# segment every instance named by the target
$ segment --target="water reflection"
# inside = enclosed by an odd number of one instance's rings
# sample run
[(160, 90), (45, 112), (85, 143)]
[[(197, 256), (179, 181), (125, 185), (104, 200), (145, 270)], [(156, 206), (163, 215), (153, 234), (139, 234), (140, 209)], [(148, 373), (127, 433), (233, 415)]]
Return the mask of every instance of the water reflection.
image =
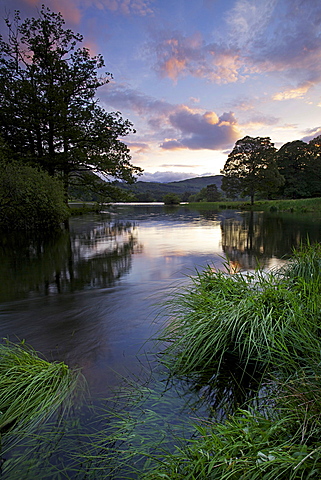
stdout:
[[(293, 248), (309, 236), (311, 241), (321, 241), (321, 220), (315, 217), (287, 215), (268, 215), (257, 212), (212, 211), (204, 213), (184, 206), (166, 209), (158, 205), (145, 206), (119, 206), (109, 215), (72, 218), (70, 229), (52, 238), (38, 239), (4, 236), (0, 237), (0, 281), (1, 321), (0, 336), (23, 339), (48, 357), (83, 367), (89, 381), (101, 391), (111, 383), (117, 383), (117, 374), (126, 375), (130, 372), (139, 375), (141, 358), (137, 362), (137, 356), (153, 350), (153, 345), (145, 343), (159, 326), (163, 321), (161, 302), (176, 288), (189, 282), (189, 276), (209, 265), (222, 269), (225, 254), (244, 269), (256, 267), (257, 258), (265, 268), (280, 263), (282, 257), (290, 255)], [(111, 370), (117, 372), (111, 379)]]
[(140, 251), (142, 247), (137, 243), (135, 225), (131, 223), (111, 222), (107, 221), (95, 225), (89, 230), (59, 232), (50, 238), (28, 237), (21, 235), (8, 235), (0, 237), (0, 278), (5, 279), (0, 288), (0, 301), (7, 301), (32, 295), (73, 292), (95, 287), (104, 288), (111, 285), (131, 269), (131, 257), (133, 253)]
[(280, 259), (287, 259), (292, 253), (294, 248), (298, 248), (301, 244), (305, 244), (308, 240), (312, 243), (320, 241), (321, 236), (320, 219), (307, 215), (280, 215), (264, 214), (261, 212), (244, 212), (236, 214), (229, 218), (224, 218), (221, 223), (222, 237), (222, 249), (226, 256), (228, 256), (235, 268), (248, 270), (257, 268), (259, 266), (265, 267), (280, 263)]

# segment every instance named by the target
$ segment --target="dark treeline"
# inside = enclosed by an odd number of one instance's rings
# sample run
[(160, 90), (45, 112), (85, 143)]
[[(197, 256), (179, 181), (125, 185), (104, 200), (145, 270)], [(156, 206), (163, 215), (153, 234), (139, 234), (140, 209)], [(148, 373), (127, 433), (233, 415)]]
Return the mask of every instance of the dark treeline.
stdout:
[(237, 141), (225, 164), (223, 171), (222, 188), (230, 198), (236, 198), (240, 196), (249, 196), (252, 204), (256, 195), (266, 199), (277, 198), (288, 198), (292, 199), (316, 197), (321, 197), (321, 136), (316, 137), (308, 143), (299, 140), (286, 143), (278, 151), (274, 146), (269, 137), (260, 137), (254, 138), (247, 136)]
[(202, 177), (182, 181), (166, 183), (144, 182), (138, 182), (133, 185), (122, 185), (122, 187), (134, 195), (133, 200), (142, 202), (163, 201), (168, 194), (176, 194), (182, 202), (216, 202), (224, 199), (245, 199), (250, 198), (251, 204), (255, 199), (295, 199), (321, 197), (321, 136), (317, 136), (308, 143), (298, 140), (286, 143), (278, 151), (274, 146), (269, 137), (254, 137), (247, 136), (237, 141), (232, 151), (228, 156), (221, 175)]

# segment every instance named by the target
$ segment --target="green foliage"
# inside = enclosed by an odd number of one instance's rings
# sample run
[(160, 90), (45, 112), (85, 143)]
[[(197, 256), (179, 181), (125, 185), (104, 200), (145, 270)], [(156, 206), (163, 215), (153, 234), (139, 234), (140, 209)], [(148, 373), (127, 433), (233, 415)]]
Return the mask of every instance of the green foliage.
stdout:
[(237, 141), (232, 152), (228, 156), (228, 158), (221, 173), (224, 175), (222, 182), (222, 188), (231, 198), (235, 198), (237, 195), (250, 196), (253, 205), (255, 193), (262, 193), (268, 196), (277, 190), (283, 182), (283, 180), (277, 168), (274, 156), (276, 150), (273, 144), (268, 137), (264, 138), (260, 137), (254, 138), (247, 136), (242, 139)]
[(76, 47), (83, 40), (82, 36), (64, 27), (64, 21), (60, 13), (56, 14), (43, 5), (38, 18), (28, 18), (21, 23), (19, 12), (16, 12), (12, 24), (7, 17), (8, 41), (0, 37), (0, 72), (1, 102), (0, 133), (17, 158), (42, 167), (52, 175), (59, 175), (63, 177), (65, 189), (75, 181), (79, 184), (80, 179), (90, 171), (99, 172), (108, 180), (117, 178), (130, 182), (134, 181), (134, 175), (140, 173), (141, 169), (132, 165), (129, 149), (120, 139), (133, 131), (131, 122), (123, 120), (119, 112), (109, 113), (99, 106), (96, 97), (96, 90), (109, 82), (110, 74), (100, 75), (100, 69), (105, 66), (101, 55), (91, 57), (87, 48)]
[(290, 437), (287, 431), (287, 427), (292, 424), (290, 410), (285, 417), (277, 416), (273, 418), (266, 418), (263, 414), (253, 413), (246, 410), (240, 410), (224, 423), (214, 423), (209, 422), (195, 426), (196, 432), (194, 438), (187, 442), (183, 448), (176, 447), (174, 453), (168, 452), (156, 468), (140, 478), (146, 478), (178, 480), (190, 479), (207, 480), (272, 480), (276, 479), (287, 480), (319, 479), (321, 470), (321, 444), (309, 445), (300, 442), (298, 437)]
[(163, 199), (165, 205), (178, 205), (180, 202), (180, 198), (178, 195), (171, 193), (167, 194), (166, 194)]
[(210, 374), (214, 375), (224, 368), (224, 358), (231, 355), (236, 365), (241, 365), (244, 369), (249, 365), (255, 365), (261, 370), (291, 368), (319, 358), (319, 342), (318, 333), (321, 326), (321, 303), (320, 299), (321, 287), (320, 276), (321, 254), (319, 246), (310, 246), (296, 254), (288, 266), (268, 273), (258, 270), (255, 275), (238, 273), (231, 275), (208, 268), (191, 279), (193, 284), (183, 292), (178, 292), (169, 302), (171, 319), (160, 338), (166, 343), (163, 361), (169, 368), (171, 373), (191, 379)]
[(294, 198), (300, 198), (317, 197), (321, 195), (321, 174), (320, 137), (316, 137), (307, 144), (301, 141), (290, 142), (283, 145), (277, 153), (276, 158), (279, 170), (285, 180), (285, 185), (281, 188), (281, 192), (285, 197)]
[[(307, 199), (291, 199), (263, 201), (257, 201), (254, 206), (253, 210), (263, 210), (273, 212), (285, 212), (296, 213), (319, 212), (321, 209), (321, 198), (309, 198)], [(249, 207), (248, 205), (244, 204), (239, 204), (237, 208), (245, 209)], [(229, 208), (233, 208), (232, 204), (231, 202)], [(234, 202), (234, 206), (236, 205)]]
[(41, 359), (35, 351), (23, 343), (17, 345), (7, 341), (0, 345), (0, 408), (1, 412), (0, 423), (0, 431), (13, 428), (19, 428), (27, 423), (37, 424), (45, 418), (49, 418), (62, 405), (66, 402), (65, 408), (71, 408), (73, 395), (80, 377), (79, 372), (69, 370), (68, 366), (63, 363), (51, 363)]
[(311, 153), (306, 143), (301, 141), (295, 141), (284, 144), (278, 151), (276, 155), (276, 160), (279, 171), (284, 178), (285, 182), (280, 191), (285, 197), (294, 198), (303, 198), (311, 196), (310, 188), (306, 171), (307, 164), (311, 162)]
[[(146, 387), (145, 378), (140, 379), (143, 385), (129, 385), (129, 389), (122, 389), (114, 399), (113, 409), (109, 398), (109, 406), (93, 410), (95, 430), (79, 436), (79, 425), (74, 425), (56, 446), (58, 451), (67, 454), (67, 462), (56, 465), (51, 464), (49, 451), (39, 462), (39, 457), (26, 460), (19, 458), (15, 459), (16, 470), (11, 474), (10, 463), (4, 465), (13, 479), (30, 478), (45, 465), (44, 478), (92, 478), (96, 480), (110, 478), (121, 478), (184, 480), (319, 480), (321, 473), (321, 391), (320, 341), (321, 245), (308, 245), (293, 252), (293, 257), (284, 267), (268, 272), (258, 271), (253, 274), (227, 273), (215, 271), (209, 267), (202, 272), (197, 272), (186, 289), (179, 289), (168, 302), (170, 317), (159, 339), (166, 344), (159, 358), (171, 369), (168, 374), (186, 377), (185, 399), (188, 400), (188, 387), (208, 387), (213, 380), (215, 398), (220, 394), (217, 379), (221, 372), (227, 380), (222, 391), (226, 402), (230, 402), (231, 380), (239, 386), (247, 372), (260, 379), (252, 388), (253, 395), (233, 406), (228, 415), (221, 414), (223, 403), (215, 410), (215, 402), (210, 402), (210, 418), (198, 418), (193, 406), (187, 404), (178, 417), (175, 395), (176, 382), (167, 381), (165, 387), (159, 385), (153, 390)], [(15, 377), (15, 392), (21, 393), (19, 380), (24, 380), (27, 363), (19, 352), (13, 363), (22, 373)], [(17, 422), (25, 421), (19, 401), (16, 407), (18, 413)], [(33, 436), (23, 434), (23, 445), (32, 445)], [(51, 435), (41, 437), (44, 451)], [(224, 357), (231, 359), (230, 370)], [(206, 389), (202, 388), (202, 395), (206, 396)], [(40, 381), (41, 391), (46, 387)], [(27, 469), (31, 477), (24, 476)]]
[(221, 197), (221, 193), (218, 189), (216, 184), (210, 184), (204, 187), (195, 195), (190, 196), (189, 201), (190, 202), (215, 202), (219, 201)]
[(59, 227), (61, 223), (69, 216), (69, 210), (65, 203), (64, 196), (64, 192), (62, 184), (58, 179), (50, 177), (46, 172), (36, 168), (16, 162), (0, 163), (0, 228), (4, 230), (51, 230)]
[[(55, 430), (59, 429), (59, 423), (76, 405), (76, 401), (80, 400), (86, 390), (84, 378), (78, 370), (71, 370), (63, 363), (51, 363), (43, 359), (30, 347), (23, 343), (16, 344), (6, 341), (0, 345), (0, 415), (1, 455), (6, 456), (16, 444), (20, 445), (26, 443), (30, 445), (30, 440), (38, 438), (38, 441), (33, 443), (32, 454), (37, 456), (36, 449), (39, 444), (38, 431), (46, 422), (55, 419), (56, 423)], [(14, 478), (10, 473), (15, 464), (14, 460), (10, 458), (5, 464), (4, 469), (5, 474), (10, 474), (10, 478)], [(19, 478), (31, 478), (21, 472)], [(21, 451), (19, 457), (20, 463), (23, 459), (24, 455)], [(46, 438), (42, 437), (40, 441), (46, 443)], [(32, 456), (31, 452), (27, 450), (27, 455)]]

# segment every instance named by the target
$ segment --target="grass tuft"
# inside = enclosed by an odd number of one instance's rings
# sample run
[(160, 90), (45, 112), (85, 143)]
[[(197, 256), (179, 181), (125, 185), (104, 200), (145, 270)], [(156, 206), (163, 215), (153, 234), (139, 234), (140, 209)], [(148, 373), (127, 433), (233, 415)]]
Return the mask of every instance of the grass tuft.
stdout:
[[(9, 455), (14, 445), (29, 444), (32, 438), (38, 435), (38, 429), (43, 427), (46, 423), (55, 421), (55, 429), (59, 431), (59, 421), (65, 418), (86, 390), (85, 380), (80, 371), (70, 369), (65, 363), (51, 363), (41, 358), (37, 352), (23, 342), (19, 344), (12, 343), (5, 339), (4, 343), (0, 344), (0, 431), (2, 447), (2, 455)], [(13, 460), (4, 462), (4, 472), (10, 471), (13, 465)], [(34, 444), (34, 448), (38, 448), (39, 444)]]

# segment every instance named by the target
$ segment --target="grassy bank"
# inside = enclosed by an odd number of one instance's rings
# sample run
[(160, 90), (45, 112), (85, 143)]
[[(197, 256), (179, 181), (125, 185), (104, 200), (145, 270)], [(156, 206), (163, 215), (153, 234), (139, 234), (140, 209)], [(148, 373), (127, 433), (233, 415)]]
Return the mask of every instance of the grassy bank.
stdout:
[(227, 202), (223, 201), (217, 202), (209, 202), (205, 203), (201, 202), (197, 203), (190, 203), (189, 206), (199, 209), (208, 210), (215, 209), (219, 210), (226, 209), (249, 210), (258, 211), (281, 212), (307, 213), (312, 212), (321, 212), (321, 198), (311, 198), (307, 199), (287, 200), (258, 200), (252, 206), (246, 202)]
[[(165, 346), (161, 359), (171, 376), (182, 378), (195, 387), (210, 392), (214, 421), (205, 420), (195, 425), (196, 436), (173, 454), (167, 454), (166, 467), (161, 465), (156, 468), (154, 478), (229, 479), (318, 479), (321, 475), (321, 367), (320, 363), (321, 339), (321, 246), (313, 245), (295, 252), (291, 261), (283, 268), (265, 273), (227, 275), (209, 268), (192, 278), (192, 287), (177, 293), (169, 304), (170, 321), (160, 337)], [(214, 420), (218, 412), (222, 415), (220, 422)]]
[(100, 213), (102, 209), (102, 205), (96, 202), (85, 202), (69, 201), (68, 204), (70, 211), (70, 215), (72, 216), (83, 215), (89, 213)]

